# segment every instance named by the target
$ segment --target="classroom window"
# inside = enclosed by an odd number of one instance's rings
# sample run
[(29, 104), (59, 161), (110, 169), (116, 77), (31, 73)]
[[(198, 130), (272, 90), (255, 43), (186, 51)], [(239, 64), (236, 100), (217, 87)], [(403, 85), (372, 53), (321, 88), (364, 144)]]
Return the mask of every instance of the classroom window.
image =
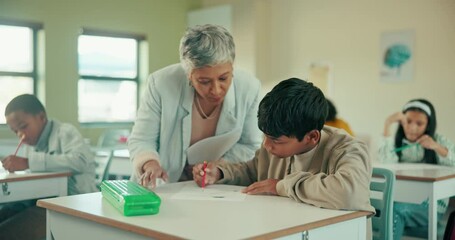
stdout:
[[(26, 93), (34, 94), (36, 91), (37, 69), (37, 65), (36, 61), (37, 57), (37, 32), (41, 29), (43, 25), (31, 23), (0, 21), (0, 106), (0, 113), (3, 116), (6, 106), (10, 100), (18, 95)], [(0, 116), (0, 124), (6, 124), (6, 119)]]
[(80, 79), (78, 83), (78, 118), (80, 123), (111, 123), (130, 122), (134, 121), (136, 114), (138, 98), (139, 72), (139, 42), (145, 38), (121, 34), (101, 33), (84, 29), (78, 40), (78, 62)]

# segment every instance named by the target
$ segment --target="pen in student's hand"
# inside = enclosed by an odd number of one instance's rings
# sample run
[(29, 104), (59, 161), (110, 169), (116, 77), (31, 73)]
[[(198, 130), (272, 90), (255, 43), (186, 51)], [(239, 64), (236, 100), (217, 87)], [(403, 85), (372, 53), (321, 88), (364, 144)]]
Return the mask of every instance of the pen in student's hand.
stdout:
[(204, 161), (203, 166), (203, 171), (202, 182), (201, 186), (204, 190), (205, 187), (206, 175), (207, 162), (205, 161)]
[(24, 138), (25, 137), (21, 137), (21, 138), (15, 151), (14, 156), (16, 156), (23, 142)]
[(393, 149), (392, 152), (398, 152), (411, 147), (418, 145), (418, 143), (413, 143), (411, 144), (405, 145), (401, 147)]

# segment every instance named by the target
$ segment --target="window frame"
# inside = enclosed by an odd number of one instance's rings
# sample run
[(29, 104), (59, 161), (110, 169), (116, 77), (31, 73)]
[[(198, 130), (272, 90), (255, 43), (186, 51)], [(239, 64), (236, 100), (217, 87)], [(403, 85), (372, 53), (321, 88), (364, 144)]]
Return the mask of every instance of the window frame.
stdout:
[[(78, 82), (81, 80), (112, 81), (131, 81), (136, 82), (136, 101), (137, 107), (139, 106), (140, 92), (140, 70), (141, 66), (140, 62), (141, 56), (140, 57), (141, 52), (140, 48), (141, 42), (146, 40), (145, 36), (143, 35), (128, 33), (124, 33), (109, 31), (87, 28), (82, 28), (78, 37), (78, 38), (83, 35), (90, 36), (105, 37), (122, 38), (126, 38), (133, 39), (137, 42), (136, 57), (136, 77), (132, 78), (122, 77), (110, 77), (106, 76), (84, 75), (79, 74), (79, 63), (77, 67), (79, 79), (78, 78)], [(134, 124), (134, 120), (130, 121), (121, 121), (109, 122), (105, 121), (87, 122), (79, 122), (79, 112), (78, 110), (78, 121), (81, 126), (87, 127), (110, 126), (116, 125), (122, 126)], [(79, 58), (79, 53), (77, 53), (77, 57)]]
[[(43, 30), (43, 24), (35, 22), (14, 20), (2, 19), (0, 17), (0, 25), (4, 26), (23, 27), (29, 28), (32, 32), (32, 71), (30, 72), (0, 71), (0, 76), (2, 77), (6, 76), (17, 77), (27, 77), (32, 78), (33, 82), (33, 93), (35, 96), (38, 91), (38, 33), (39, 31)], [(0, 123), (0, 126), (6, 126), (6, 123)]]

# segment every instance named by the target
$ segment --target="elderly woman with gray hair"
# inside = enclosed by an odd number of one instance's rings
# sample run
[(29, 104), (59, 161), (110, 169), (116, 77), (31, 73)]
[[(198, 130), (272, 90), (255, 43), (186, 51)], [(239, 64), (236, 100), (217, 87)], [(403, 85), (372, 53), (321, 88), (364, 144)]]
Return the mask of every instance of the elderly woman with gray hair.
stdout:
[(247, 161), (253, 157), (262, 140), (260, 132), (257, 126), (257, 110), (260, 92), (260, 81), (248, 73), (234, 69), (235, 47), (232, 35), (221, 26), (213, 25), (205, 25), (189, 28), (181, 39), (180, 46), (180, 64), (170, 65), (151, 74), (140, 104), (137, 116), (128, 144), (133, 166), (133, 172), (132, 179), (147, 187), (155, 187), (157, 178), (172, 182), (192, 180), (192, 165), (205, 161), (223, 160), (233, 162)]

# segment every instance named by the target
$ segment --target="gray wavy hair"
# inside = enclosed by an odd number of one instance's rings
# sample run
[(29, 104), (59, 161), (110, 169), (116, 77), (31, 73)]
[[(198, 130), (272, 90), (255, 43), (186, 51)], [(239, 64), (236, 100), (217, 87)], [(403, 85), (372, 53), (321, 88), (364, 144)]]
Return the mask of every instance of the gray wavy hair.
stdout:
[(222, 26), (210, 24), (200, 25), (194, 27), (188, 28), (180, 42), (180, 61), (187, 74), (191, 72), (192, 70), (206, 66), (212, 66), (225, 63), (233, 63), (235, 58), (235, 44), (232, 35)]

